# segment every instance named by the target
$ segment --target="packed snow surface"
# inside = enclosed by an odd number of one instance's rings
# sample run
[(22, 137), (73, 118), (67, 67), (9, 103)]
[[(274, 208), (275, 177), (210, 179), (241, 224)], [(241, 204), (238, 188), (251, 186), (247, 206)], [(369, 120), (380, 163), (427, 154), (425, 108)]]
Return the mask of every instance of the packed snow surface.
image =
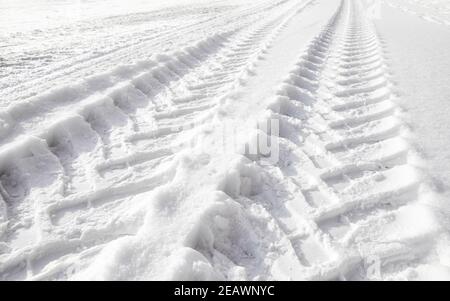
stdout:
[(104, 1), (5, 0), (0, 2), (0, 235), (0, 280), (450, 280), (450, 117), (450, 0), (236, 0)]

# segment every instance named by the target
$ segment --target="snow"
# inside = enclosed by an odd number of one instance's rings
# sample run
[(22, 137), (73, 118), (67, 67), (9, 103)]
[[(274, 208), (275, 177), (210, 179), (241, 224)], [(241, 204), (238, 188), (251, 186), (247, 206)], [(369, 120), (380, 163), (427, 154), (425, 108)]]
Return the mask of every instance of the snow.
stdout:
[[(450, 178), (449, 169), (450, 163), (448, 154), (446, 150), (450, 135), (448, 124), (448, 119), (450, 92), (448, 88), (450, 60), (441, 50), (450, 47), (450, 41), (444, 37), (448, 37), (450, 33), (450, 27), (441, 25), (443, 23), (431, 22), (426, 18), (418, 18), (413, 14), (385, 6), (382, 12), (384, 22), (379, 21), (378, 25), (387, 45), (388, 57), (396, 83), (395, 91), (400, 95), (398, 102), (404, 110), (404, 121), (412, 132), (408, 138), (420, 158), (418, 165), (427, 175), (428, 186), (422, 198), (429, 210), (433, 211), (442, 228), (439, 240), (448, 247), (448, 240), (447, 236), (450, 228), (448, 218), (448, 182)], [(410, 278), (448, 279), (449, 269), (429, 264), (426, 268), (422, 268)], [(428, 10), (421, 10), (422, 14), (440, 14), (443, 20), (446, 10), (450, 9), (449, 5), (443, 1), (436, 1), (436, 5), (431, 5), (427, 2), (418, 2), (414, 4), (428, 7)], [(443, 262), (448, 261), (448, 252), (436, 255)], [(450, 20), (448, 13), (445, 20)], [(428, 268), (434, 270), (431, 273)], [(439, 275), (435, 276), (434, 271)]]
[(449, 161), (446, 152), (450, 126), (447, 116), (448, 85), (449, 5), (446, 1), (387, 0), (379, 3), (380, 11), (374, 15), (371, 0), (235, 0), (109, 1), (107, 10), (104, 1), (3, 1), (0, 5), (0, 36), (7, 42), (0, 49), (0, 280), (442, 280), (450, 278)]

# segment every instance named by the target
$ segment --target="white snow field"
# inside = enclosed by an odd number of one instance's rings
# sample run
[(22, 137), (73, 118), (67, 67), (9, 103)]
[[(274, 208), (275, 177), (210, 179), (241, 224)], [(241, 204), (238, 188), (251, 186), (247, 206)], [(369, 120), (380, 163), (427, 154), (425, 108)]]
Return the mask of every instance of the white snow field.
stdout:
[[(450, 280), (450, 51), (450, 0), (237, 0), (105, 1), (1, 0), (0, 9), (0, 280)], [(260, 142), (270, 142), (263, 150)]]

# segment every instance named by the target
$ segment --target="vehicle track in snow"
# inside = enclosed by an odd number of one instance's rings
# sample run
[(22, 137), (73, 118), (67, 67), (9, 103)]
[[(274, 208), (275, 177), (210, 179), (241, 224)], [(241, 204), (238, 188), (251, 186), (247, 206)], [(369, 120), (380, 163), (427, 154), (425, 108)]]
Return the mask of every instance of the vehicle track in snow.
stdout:
[[(320, 117), (327, 126), (327, 130), (313, 133), (311, 143), (313, 150), (306, 151), (314, 164), (322, 170), (319, 174), (325, 188), (333, 194), (328, 203), (317, 208), (313, 215), (320, 229), (330, 236), (336, 249), (347, 255), (353, 251), (362, 261), (362, 265), (351, 268), (343, 277), (355, 278), (378, 277), (367, 273), (367, 264), (376, 259), (383, 263), (383, 270), (389, 269), (389, 265), (399, 265), (403, 260), (411, 264), (414, 258), (419, 258), (431, 248), (429, 242), (433, 233), (413, 231), (414, 221), (404, 221), (400, 218), (403, 212), (418, 210), (413, 203), (417, 201), (421, 178), (420, 172), (411, 164), (410, 149), (406, 140), (398, 109), (395, 104), (395, 96), (392, 92), (386, 65), (383, 63), (382, 46), (373, 27), (359, 2), (349, 2), (347, 25), (335, 48), (339, 54), (329, 59), (333, 65), (338, 66), (334, 88), (330, 89), (335, 98), (329, 101), (331, 110)], [(409, 229), (405, 232), (391, 233), (402, 228)], [(312, 197), (311, 202), (318, 202), (317, 198)], [(352, 261), (353, 253), (347, 260)]]
[[(248, 21), (233, 23), (220, 33), (212, 26), (202, 40), (186, 44), (177, 51), (155, 55), (132, 65), (120, 66), (110, 72), (88, 78), (78, 84), (51, 91), (14, 105), (2, 112), (0, 161), (0, 279), (166, 279), (194, 279), (261, 280), (285, 280), (386, 279), (406, 272), (424, 259), (433, 247), (434, 231), (438, 231), (419, 199), (424, 177), (416, 166), (414, 149), (408, 144), (408, 131), (401, 119), (401, 110), (397, 107), (383, 50), (383, 43), (360, 1), (343, 0), (325, 27), (309, 44), (283, 82), (274, 94), (275, 100), (266, 108), (267, 100), (232, 94), (236, 91), (261, 87), (250, 82), (272, 76), (270, 68), (261, 67), (263, 61), (290, 53), (277, 44), (296, 35), (282, 34), (300, 23), (298, 15), (315, 1), (282, 1), (245, 9), (240, 16)], [(274, 135), (279, 147), (279, 160), (275, 163), (262, 154), (213, 155), (212, 147), (203, 154), (184, 155), (204, 132), (218, 133), (212, 126), (222, 123), (234, 101), (245, 113), (245, 108), (266, 111), (262, 121), (277, 120), (280, 126), (279, 136), (270, 130), (263, 135)], [(216, 17), (213, 23), (202, 20), (192, 26), (159, 33), (162, 39), (173, 39), (206, 26), (230, 23), (230, 17)], [(119, 60), (131, 49), (143, 57), (148, 45), (139, 43), (112, 55)], [(216, 165), (226, 165), (225, 176)], [(312, 26), (318, 22), (313, 18), (307, 24)], [(86, 64), (102, 65), (96, 63), (94, 58)], [(68, 96), (64, 102), (59, 97)]]
[[(104, 20), (105, 24), (97, 24), (98, 21), (84, 23), (67, 28), (58, 28), (42, 33), (35, 33), (30, 39), (40, 40), (41, 49), (28, 49), (26, 37), (24, 42), (19, 39), (18, 46), (11, 45), (12, 51), (7, 47), (3, 48), (4, 70), (8, 72), (0, 79), (0, 107), (5, 108), (23, 100), (31, 98), (57, 86), (68, 85), (74, 81), (103, 72), (107, 72), (117, 65), (131, 64), (136, 61), (148, 59), (151, 55), (164, 52), (175, 51), (184, 46), (193, 43), (198, 39), (199, 33), (204, 37), (211, 36), (225, 27), (232, 31), (247, 26), (269, 14), (276, 8), (291, 5), (288, 1), (283, 0), (278, 2), (265, 1), (250, 5), (221, 7), (222, 15), (213, 7), (183, 8), (178, 13), (171, 10), (152, 12), (131, 16), (121, 16)], [(123, 23), (131, 22), (130, 29), (118, 33), (106, 31), (102, 33), (102, 45), (93, 47), (94, 40), (83, 41), (83, 36), (93, 33), (93, 38), (103, 27), (110, 28), (114, 22)], [(70, 32), (68, 39), (58, 39), (50, 43), (45, 39), (53, 39), (59, 36), (63, 36)], [(28, 66), (27, 62), (41, 62), (43, 66)], [(132, 23), (139, 15), (142, 20), (142, 25)], [(95, 90), (108, 82), (96, 82)], [(178, 22), (167, 23), (169, 18), (177, 18)], [(27, 49), (28, 57), (24, 57), (23, 48)], [(47, 54), (49, 62), (44, 64)], [(27, 79), (22, 79), (26, 71)], [(56, 35), (58, 30), (63, 32)], [(147, 23), (151, 21), (149, 28)], [(117, 35), (121, 36), (119, 41)]]
[[(49, 92), (26, 103), (12, 106), (4, 114), (6, 122), (2, 132), (0, 189), (2, 201), (2, 256), (0, 268), (1, 279), (40, 279), (64, 278), (68, 276), (67, 266), (81, 258), (89, 258), (100, 251), (103, 244), (125, 235), (132, 235), (138, 230), (123, 224), (116, 224), (112, 216), (121, 212), (133, 196), (147, 192), (170, 181), (176, 168), (171, 160), (183, 135), (212, 117), (210, 111), (233, 86), (246, 79), (258, 57), (265, 52), (267, 42), (302, 4), (288, 5), (283, 1), (263, 8), (270, 11), (270, 17), (223, 33), (218, 33), (172, 54), (162, 54), (130, 66), (116, 68), (113, 72), (87, 79), (77, 86)], [(57, 96), (74, 95), (63, 102)], [(184, 30), (195, 30), (194, 26)], [(230, 22), (224, 18), (221, 22)]]
[[(387, 67), (384, 61), (382, 42), (360, 2), (343, 0), (339, 9), (326, 28), (317, 36), (278, 91), (280, 97), (273, 109), (273, 118), (280, 120), (280, 160), (276, 166), (262, 157), (256, 166), (247, 166), (252, 172), (243, 172), (245, 181), (261, 184), (235, 199), (249, 210), (258, 203), (272, 227), (272, 232), (279, 242), (285, 241), (280, 253), (284, 254), (269, 265), (267, 274), (250, 274), (250, 278), (287, 279), (384, 279), (404, 272), (425, 258), (433, 246), (433, 237), (437, 229), (425, 207), (418, 202), (423, 174), (415, 167), (414, 151), (407, 143), (407, 130), (400, 119), (401, 111), (395, 104), (396, 95), (392, 92)], [(237, 262), (233, 257), (233, 262), (251, 272), (258, 263), (247, 259)], [(418, 226), (415, 219), (419, 219), (424, 223)]]

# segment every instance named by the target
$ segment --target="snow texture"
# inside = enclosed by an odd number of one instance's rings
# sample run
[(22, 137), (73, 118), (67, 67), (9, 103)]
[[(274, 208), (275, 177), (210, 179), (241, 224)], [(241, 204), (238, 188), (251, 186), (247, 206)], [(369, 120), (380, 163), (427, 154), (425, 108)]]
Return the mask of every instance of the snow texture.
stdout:
[[(105, 1), (3, 1), (0, 5), (0, 39), (5, 42), (0, 49), (0, 280), (450, 280), (450, 159), (447, 152), (450, 134), (448, 114), (450, 55), (450, 3), (445, 0), (387, 0), (376, 3), (370, 0), (207, 0), (135, 1), (110, 1), (105, 11)], [(269, 152), (261, 151), (259, 142), (271, 140)]]

